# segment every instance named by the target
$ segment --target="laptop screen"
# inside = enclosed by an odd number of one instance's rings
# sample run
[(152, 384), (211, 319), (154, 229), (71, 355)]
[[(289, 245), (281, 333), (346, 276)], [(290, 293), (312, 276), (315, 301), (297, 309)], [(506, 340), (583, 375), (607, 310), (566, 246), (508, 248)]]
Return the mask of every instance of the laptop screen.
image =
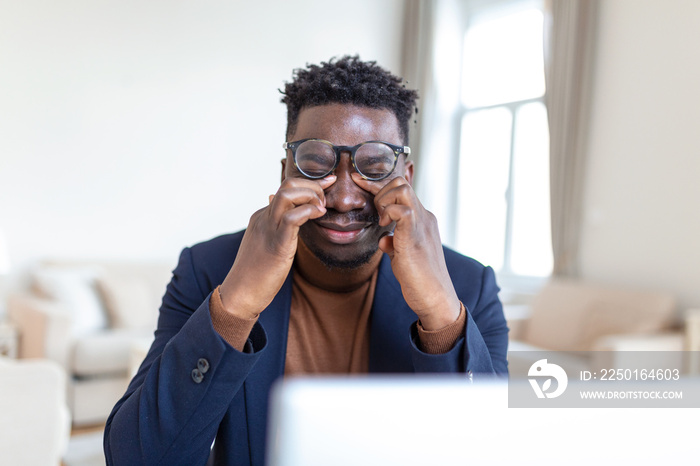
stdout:
[[(695, 437), (698, 409), (630, 408), (583, 409), (571, 408), (545, 409), (508, 408), (508, 382), (471, 383), (463, 376), (413, 376), (376, 376), (285, 378), (276, 385), (272, 393), (267, 452), (267, 466), (302, 466), (385, 465), (420, 466), (544, 464), (650, 464), (658, 465), (659, 461), (676, 464), (696, 464), (700, 455), (700, 444)], [(528, 383), (524, 380), (509, 383)]]

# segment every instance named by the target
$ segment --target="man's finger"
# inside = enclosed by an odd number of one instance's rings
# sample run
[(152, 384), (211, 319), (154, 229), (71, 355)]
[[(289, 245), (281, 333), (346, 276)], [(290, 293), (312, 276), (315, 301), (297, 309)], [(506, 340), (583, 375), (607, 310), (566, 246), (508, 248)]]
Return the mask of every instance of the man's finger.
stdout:
[(318, 180), (317, 183), (319, 183), (324, 190), (331, 186), (337, 179), (337, 177), (338, 176), (330, 174), (332, 175), (328, 175), (322, 179)]
[(404, 184), (410, 185), (405, 178), (400, 176), (392, 179), (391, 181), (386, 184), (382, 184), (382, 182), (378, 182), (366, 180), (356, 172), (351, 174), (353, 181), (362, 189), (369, 192), (375, 196), (376, 196), (383, 190), (388, 190)]
[(337, 179), (337, 176), (333, 175), (329, 175), (324, 178), (319, 180), (314, 180), (302, 178), (286, 178), (282, 183), (277, 194), (288, 189), (308, 189), (314, 191), (321, 200), (325, 203), (325, 194), (324, 190), (331, 186)]
[(280, 226), (284, 226), (298, 228), (309, 220), (321, 217), (327, 212), (325, 208), (309, 204), (305, 204), (284, 212), (280, 219)]
[(378, 244), (379, 249), (383, 252), (389, 255), (390, 259), (393, 258), (394, 250), (393, 242), (394, 238), (390, 235), (381, 237)]
[(402, 183), (389, 189), (383, 190), (377, 195), (375, 197), (374, 203), (380, 211), (391, 205), (404, 205), (413, 207), (417, 205), (417, 199), (410, 184)]
[(352, 173), (351, 176), (353, 180), (359, 187), (375, 196), (379, 193), (383, 186), (376, 183), (377, 182), (372, 182), (365, 179), (357, 173)]
[(270, 206), (271, 210), (271, 215), (275, 218), (279, 219), (285, 212), (299, 206), (306, 205), (314, 205), (320, 208), (325, 208), (325, 204), (324, 200), (320, 198), (317, 192), (306, 187), (302, 188), (290, 188), (280, 189), (275, 196)]
[(357, 173), (350, 174), (357, 185), (375, 196), (375, 204), (379, 208), (392, 203), (405, 204), (413, 204), (412, 199), (415, 198), (412, 187), (404, 177), (397, 177), (393, 179), (385, 185), (381, 185), (364, 179)]
[(413, 223), (415, 219), (415, 210), (409, 206), (396, 204), (392, 204), (385, 207), (380, 213), (380, 217), (379, 226), (386, 226), (393, 222), (397, 222), (396, 228), (399, 229), (403, 228), (408, 225)]
[(331, 174), (321, 179), (309, 179), (305, 178), (289, 177), (284, 180), (279, 188), (290, 187), (307, 187), (321, 193), (333, 184), (337, 179), (336, 175)]

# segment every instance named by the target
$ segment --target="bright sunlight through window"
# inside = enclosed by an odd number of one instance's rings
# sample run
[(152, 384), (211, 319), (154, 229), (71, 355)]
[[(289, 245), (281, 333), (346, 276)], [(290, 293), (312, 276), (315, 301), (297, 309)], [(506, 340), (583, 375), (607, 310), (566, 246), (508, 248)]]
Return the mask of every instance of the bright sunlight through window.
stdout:
[(459, 188), (457, 234), (457, 249), (495, 268), (501, 275), (543, 277), (551, 274), (552, 262), (549, 199), (549, 157), (547, 117), (543, 99), (545, 88), (543, 68), (543, 15), (541, 10), (533, 8), (498, 16), (472, 16), (464, 37), (462, 83), (462, 114), (459, 171)]

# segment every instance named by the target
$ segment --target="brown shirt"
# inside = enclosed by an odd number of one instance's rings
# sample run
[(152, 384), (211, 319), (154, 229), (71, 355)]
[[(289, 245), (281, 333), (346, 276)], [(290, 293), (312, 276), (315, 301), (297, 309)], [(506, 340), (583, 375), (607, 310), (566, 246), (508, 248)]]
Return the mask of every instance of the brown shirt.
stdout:
[[(312, 285), (296, 272), (293, 277), (292, 298), (285, 365), (285, 374), (314, 373), (367, 373), (369, 365), (369, 318), (375, 290), (378, 270), (376, 270), (367, 281), (354, 290), (345, 292), (331, 292)], [(232, 346), (241, 352), (257, 319), (241, 319), (225, 310), (217, 287), (210, 300), (210, 312), (214, 329)], [(438, 354), (448, 352), (464, 333), (466, 318), (465, 307), (461, 304), (460, 314), (457, 320), (443, 329), (426, 332), (418, 322), (419, 347), (427, 353)]]
[(297, 273), (293, 274), (293, 282), (290, 320), (285, 369), (285, 374), (322, 373), (367, 373), (369, 368), (369, 319), (378, 273), (378, 268), (370, 277), (355, 290), (344, 292), (333, 292), (314, 286)]

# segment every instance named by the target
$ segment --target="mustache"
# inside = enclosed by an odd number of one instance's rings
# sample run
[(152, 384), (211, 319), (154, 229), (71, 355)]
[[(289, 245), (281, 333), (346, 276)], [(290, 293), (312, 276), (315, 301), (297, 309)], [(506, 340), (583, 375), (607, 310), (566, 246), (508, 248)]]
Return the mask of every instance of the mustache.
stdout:
[(379, 221), (379, 215), (375, 212), (367, 212), (352, 210), (348, 212), (342, 213), (332, 208), (328, 208), (326, 213), (321, 217), (316, 219), (316, 221), (328, 221), (336, 223), (368, 223), (377, 224)]

